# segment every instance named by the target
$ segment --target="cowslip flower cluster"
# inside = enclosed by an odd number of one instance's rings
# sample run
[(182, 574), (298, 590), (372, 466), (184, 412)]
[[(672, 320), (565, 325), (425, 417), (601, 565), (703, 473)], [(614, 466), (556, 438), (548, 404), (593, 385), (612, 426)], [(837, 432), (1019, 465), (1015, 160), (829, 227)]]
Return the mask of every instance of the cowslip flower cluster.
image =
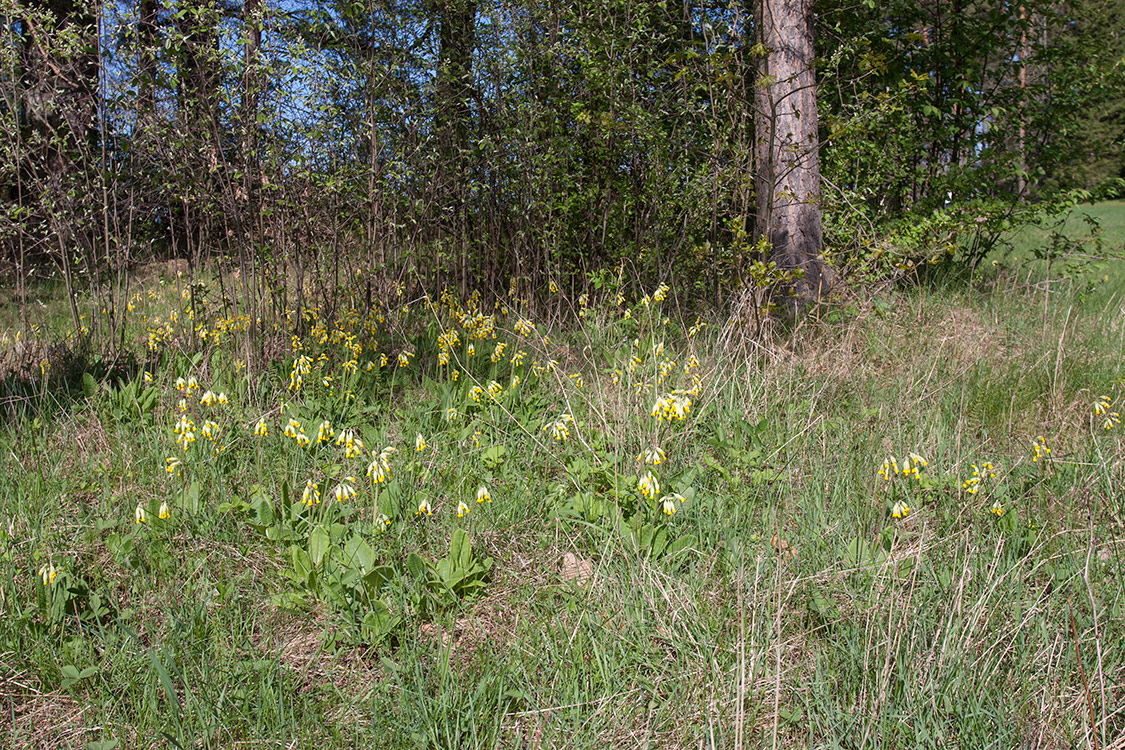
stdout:
[(1040, 434), (1032, 443), (1033, 454), (1032, 459), (1033, 462), (1039, 462), (1040, 458), (1046, 460), (1052, 450), (1048, 446), (1044, 437)]
[(46, 563), (38, 570), (42, 581), (42, 585), (47, 586), (55, 581), (57, 573), (53, 563)]
[(964, 482), (962, 486), (968, 495), (975, 495), (980, 489), (983, 478), (995, 478), (995, 468), (991, 462), (984, 462), (979, 466), (973, 463), (972, 467), (973, 473), (971, 477)]
[(371, 451), (372, 461), (368, 464), (366, 475), (372, 478), (373, 481), (376, 485), (384, 482), (389, 478), (394, 476), (389, 463), (391, 456), (398, 451), (392, 446), (385, 446), (381, 452)]
[(906, 478), (912, 477), (919, 478), (921, 470), (928, 467), (928, 461), (920, 455), (914, 452), (909, 452), (907, 456), (903, 461), (901, 467), (893, 455), (885, 458), (878, 472), (878, 476), (886, 481), (890, 481), (895, 476), (901, 475)]
[(682, 505), (684, 501), (684, 497), (678, 493), (672, 493), (661, 498), (661, 511), (666, 515), (673, 515), (678, 511), (677, 502)]
[(665, 461), (665, 452), (658, 446), (647, 449), (641, 454), (637, 456), (637, 461), (649, 465), (659, 465)]
[(690, 410), (692, 400), (685, 391), (673, 391), (658, 399), (652, 408), (651, 415), (659, 421), (671, 420), (683, 421)]
[(351, 459), (361, 455), (365, 447), (361, 438), (357, 435), (353, 429), (348, 428), (341, 431), (336, 441), (336, 445), (344, 447), (345, 458)]
[(357, 494), (355, 487), (356, 478), (352, 476), (346, 476), (335, 488), (333, 492), (335, 498), (337, 502), (344, 502)]
[(574, 421), (572, 416), (568, 413), (564, 413), (557, 419), (553, 422), (543, 427), (543, 431), (551, 430), (554, 439), (559, 442), (565, 442), (569, 437), (570, 432), (569, 427)]
[(898, 500), (892, 508), (892, 516), (897, 519), (901, 519), (906, 517), (910, 513), (911, 509), (909, 505), (903, 500)]
[(268, 425), (264, 417), (259, 419), (255, 427), (254, 432), (255, 436), (262, 437), (268, 437), (269, 431)]
[(174, 428), (174, 434), (177, 436), (176, 441), (186, 453), (190, 446), (196, 439), (194, 428), (194, 423), (186, 414), (181, 416)]
[(321, 422), (318, 430), (317, 443), (320, 444), (330, 442), (336, 437), (330, 423), (327, 419)]
[(294, 418), (291, 417), (283, 431), (284, 436), (294, 438), (299, 445), (304, 446), (311, 444), (311, 439), (306, 435), (300, 422)]
[(479, 486), (476, 495), (476, 500), (478, 504), (486, 502), (491, 502), (491, 497), (489, 489), (483, 484)]
[(659, 483), (655, 476), (651, 472), (647, 472), (640, 477), (638, 485), (642, 495), (647, 499), (654, 499), (659, 492), (660, 488)]
[(1106, 396), (1102, 396), (1094, 403), (1094, 411), (1096, 416), (1105, 416), (1102, 425), (1104, 430), (1111, 430), (1117, 425), (1121, 423), (1120, 413), (1115, 411), (1110, 411), (1112, 401)]
[(318, 485), (311, 479), (308, 479), (304, 490), (302, 494), (302, 502), (307, 507), (320, 503), (320, 493)]

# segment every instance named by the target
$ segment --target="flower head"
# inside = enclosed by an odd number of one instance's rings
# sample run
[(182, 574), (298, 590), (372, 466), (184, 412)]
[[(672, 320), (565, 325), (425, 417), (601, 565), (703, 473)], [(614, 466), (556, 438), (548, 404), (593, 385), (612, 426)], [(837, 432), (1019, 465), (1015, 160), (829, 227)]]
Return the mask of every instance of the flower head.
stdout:
[(667, 515), (673, 515), (678, 511), (677, 502), (681, 504), (684, 502), (683, 496), (678, 493), (672, 493), (661, 498), (662, 512)]
[(885, 459), (878, 473), (880, 477), (887, 481), (891, 480), (893, 476), (898, 475), (900, 472), (896, 459), (892, 456)]
[(1033, 442), (1033, 451), (1032, 462), (1038, 462), (1041, 458), (1044, 459), (1051, 453), (1051, 449), (1048, 446), (1044, 437), (1040, 434)]
[(139, 525), (146, 522), (147, 518), (146, 511), (142, 504), (138, 503), (135, 509), (135, 523)]
[(991, 513), (998, 517), (1002, 516), (1004, 514), (1005, 510), (1002, 504), (998, 500), (993, 503), (990, 509), (990, 513)]
[(489, 490), (486, 486), (482, 484), (479, 487), (476, 494), (476, 500), (478, 503), (491, 502), (491, 498)]
[(335, 498), (337, 502), (343, 502), (356, 495), (356, 490), (354, 485), (356, 481), (355, 477), (351, 476), (346, 476), (335, 488), (333, 492)]
[(903, 500), (899, 500), (892, 508), (892, 516), (897, 519), (905, 518), (910, 513), (911, 509), (907, 503)]
[(648, 499), (654, 499), (659, 492), (659, 482), (651, 472), (647, 472), (639, 478), (639, 488), (643, 496)]
[(317, 440), (318, 444), (330, 442), (335, 438), (335, 434), (331, 426), (329, 421), (326, 419), (321, 422), (319, 427)]
[(417, 433), (415, 441), (415, 452), (421, 452), (427, 449), (427, 445), (424, 438), (421, 433)]
[(428, 498), (423, 498), (419, 505), (415, 515), (432, 515), (432, 508)]
[(318, 486), (311, 478), (307, 480), (306, 486), (302, 494), (302, 502), (306, 507), (310, 507), (315, 504), (319, 504), (320, 500), (320, 492)]
[(259, 437), (267, 437), (269, 433), (268, 425), (265, 418), (263, 416), (257, 423), (254, 430), (254, 434)]
[(54, 582), (57, 574), (56, 570), (52, 563), (46, 563), (40, 568), (39, 572), (43, 585), (46, 586)]
[(171, 513), (167, 501), (162, 501), (158, 513), (158, 518), (162, 520), (166, 520), (170, 518)]
[(457, 509), (457, 514), (459, 518), (463, 517), (469, 513), (470, 509), (468, 505), (463, 501), (459, 501)]
[(637, 461), (650, 465), (658, 465), (664, 462), (665, 458), (665, 452), (659, 447), (654, 447), (645, 450), (643, 453), (637, 456)]

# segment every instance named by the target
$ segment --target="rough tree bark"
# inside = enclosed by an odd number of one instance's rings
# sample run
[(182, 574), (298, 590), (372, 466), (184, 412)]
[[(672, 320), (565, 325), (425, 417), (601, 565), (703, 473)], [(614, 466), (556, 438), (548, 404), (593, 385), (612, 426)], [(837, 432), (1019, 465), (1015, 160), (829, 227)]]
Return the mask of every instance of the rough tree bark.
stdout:
[(772, 250), (772, 260), (782, 269), (803, 271), (802, 277), (776, 291), (775, 298), (793, 314), (828, 293), (829, 281), (821, 255), (822, 245), (821, 181), (819, 166), (818, 119), (815, 89), (812, 0), (759, 0), (756, 21), (757, 51), (760, 57), (755, 97), (755, 138), (757, 210), (755, 237), (768, 237)]

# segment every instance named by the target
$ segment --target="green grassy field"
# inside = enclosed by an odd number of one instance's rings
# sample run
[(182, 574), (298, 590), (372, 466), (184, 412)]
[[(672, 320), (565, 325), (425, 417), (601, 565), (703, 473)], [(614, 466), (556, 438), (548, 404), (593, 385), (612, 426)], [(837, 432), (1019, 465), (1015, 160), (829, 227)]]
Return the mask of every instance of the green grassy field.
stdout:
[[(1108, 266), (1097, 290), (1060, 282), (1048, 295), (1014, 262), (964, 290), (907, 289), (841, 303), (848, 315), (825, 315), (767, 343), (746, 341), (735, 324), (681, 313), (671, 291), (554, 302), (548, 314), (531, 314), (516, 301), (393, 296), (384, 309), (301, 310), (302, 326), (247, 333), (247, 320), (224, 316), (210, 288), (196, 289), (194, 321), (186, 320), (192, 294), (154, 279), (133, 301), (153, 345), (135, 367), (79, 380), (83, 390), (62, 394), (62, 365), (28, 364), (46, 388), (10, 389), (0, 438), (0, 743), (14, 747), (718, 748), (723, 747), (1125, 747), (1125, 441), (1117, 413), (1125, 397), (1122, 266)], [(1125, 236), (1125, 203), (1097, 207), (1108, 235)], [(252, 343), (264, 339), (269, 361), (258, 360)]]

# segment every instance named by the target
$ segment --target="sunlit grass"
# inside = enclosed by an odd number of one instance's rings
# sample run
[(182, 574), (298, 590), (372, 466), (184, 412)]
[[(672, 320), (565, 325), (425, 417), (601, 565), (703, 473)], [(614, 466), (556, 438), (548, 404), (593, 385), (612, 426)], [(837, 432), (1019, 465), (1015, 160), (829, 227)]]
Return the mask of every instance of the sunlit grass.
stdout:
[[(682, 313), (664, 288), (541, 301), (396, 290), (374, 310), (342, 290), (334, 315), (313, 306), (260, 326), (223, 305), (214, 283), (152, 282), (132, 295), (134, 365), (67, 380), (59, 367), (39, 371), (22, 402), (9, 404), (0, 453), (0, 553), (8, 564), (0, 589), (0, 667), (7, 676), (5, 740), (17, 748), (73, 742), (194, 746), (609, 747), (859, 746), (876, 738), (887, 746), (1106, 746), (1125, 729), (1122, 489), (1121, 358), (1125, 320), (1057, 294), (1047, 301), (1002, 269), (992, 285), (1005, 293), (904, 291), (856, 305), (846, 322), (808, 322), (782, 340), (745, 343), (726, 319)], [(273, 355), (258, 361), (246, 348), (247, 333)]]

